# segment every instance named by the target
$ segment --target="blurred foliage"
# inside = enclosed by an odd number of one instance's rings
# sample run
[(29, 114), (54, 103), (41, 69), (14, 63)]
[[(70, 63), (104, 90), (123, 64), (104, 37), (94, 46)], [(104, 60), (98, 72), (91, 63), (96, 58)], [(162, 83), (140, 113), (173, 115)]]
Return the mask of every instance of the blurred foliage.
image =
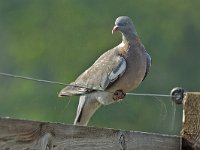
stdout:
[[(173, 0), (175, 1), (147, 0), (129, 0), (125, 1), (119, 0), (112, 1), (94, 0), (64, 0), (56, 1), (50, 0), (44, 1), (36, 0), (32, 1), (22, 0), (17, 1), (13, 0), (5, 1), (0, 1), (0, 71), (21, 75), (70, 83), (82, 72), (94, 62), (102, 53), (118, 44), (121, 40), (121, 34), (116, 34), (112, 35), (111, 30), (114, 24), (115, 18), (121, 15), (125, 15), (129, 16), (133, 19), (139, 35), (148, 52), (150, 53), (153, 59), (153, 63), (149, 75), (139, 88), (133, 92), (144, 93), (161, 93), (168, 94), (173, 87), (180, 86), (185, 88), (189, 91), (195, 91), (199, 90), (200, 80), (200, 70), (198, 69), (200, 65), (199, 57), (200, 25), (199, 12), (200, 1), (194, 0), (189, 1)], [(67, 98), (58, 98), (57, 93), (64, 87), (57, 85), (42, 84), (29, 81), (0, 77), (0, 116), (4, 117), (9, 116), (13, 118), (23, 118), (32, 120), (51, 121), (68, 123), (72, 123), (75, 116), (78, 99), (77, 97)], [(182, 106), (176, 106), (175, 119), (173, 114), (175, 110), (170, 99), (164, 98), (127, 96), (127, 98), (122, 102), (100, 108), (91, 120), (89, 125), (100, 127), (120, 128), (121, 129), (174, 134), (179, 134), (181, 128)]]

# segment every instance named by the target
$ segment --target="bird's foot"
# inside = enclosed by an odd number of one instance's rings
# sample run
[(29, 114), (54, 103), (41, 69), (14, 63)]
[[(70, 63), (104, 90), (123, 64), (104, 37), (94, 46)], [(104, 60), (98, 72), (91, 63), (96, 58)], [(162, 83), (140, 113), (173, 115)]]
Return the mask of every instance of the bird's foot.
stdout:
[(126, 93), (122, 90), (116, 90), (113, 95), (113, 99), (114, 101), (118, 101), (124, 99), (124, 98), (126, 95)]

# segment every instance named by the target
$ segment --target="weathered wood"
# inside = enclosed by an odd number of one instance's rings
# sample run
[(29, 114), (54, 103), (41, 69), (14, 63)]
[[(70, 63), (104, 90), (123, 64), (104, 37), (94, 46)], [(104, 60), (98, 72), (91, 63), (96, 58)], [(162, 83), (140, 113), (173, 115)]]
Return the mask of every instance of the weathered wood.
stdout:
[(185, 150), (199, 150), (200, 148), (200, 93), (195, 92), (197, 93), (192, 92), (194, 93), (186, 93), (183, 103), (183, 119), (182, 138), (182, 149)]
[(129, 150), (127, 149), (136, 150), (179, 150), (180, 146), (180, 138), (176, 136), (172, 136), (156, 134), (143, 133), (139, 132), (125, 131), (110, 129), (105, 129), (90, 127), (86, 127), (70, 125), (66, 125), (58, 123), (49, 123), (30, 121), (12, 119), (8, 119), (2, 118), (0, 121), (0, 149), (5, 150), (42, 150), (69, 150), (67, 149), (74, 150), (72, 149), (81, 150), (88, 150), (92, 149), (99, 150), (118, 150)]

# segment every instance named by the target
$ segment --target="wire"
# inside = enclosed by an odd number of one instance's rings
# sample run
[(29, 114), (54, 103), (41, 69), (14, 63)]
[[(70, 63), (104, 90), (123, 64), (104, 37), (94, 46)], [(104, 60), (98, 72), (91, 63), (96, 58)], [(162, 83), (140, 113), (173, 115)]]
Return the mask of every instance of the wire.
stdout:
[(68, 84), (60, 82), (47, 80), (34, 78), (23, 76), (17, 75), (6, 73), (0, 72), (0, 75), (3, 76), (14, 78), (24, 79), (25, 80), (29, 80), (37, 82), (45, 83), (54, 84), (60, 85), (71, 86), (76, 87), (85, 88), (89, 90), (93, 90), (104, 91), (100, 89), (86, 87), (81, 85), (76, 85)]
[(0, 72), (0, 75), (9, 77), (22, 79), (36, 81), (37, 82), (48, 83), (52, 84), (65, 85), (67, 86), (68, 84), (63, 83), (54, 81), (47, 80), (39, 79), (28, 77), (16, 75), (5, 73)]
[[(91, 88), (80, 85), (76, 85), (68, 84), (61, 82), (47, 80), (34, 78), (23, 76), (11, 74), (2, 72), (0, 72), (0, 75), (3, 76), (14, 78), (17, 78), (25, 80), (29, 80), (37, 82), (45, 83), (54, 84), (67, 86), (71, 86), (76, 87), (85, 88), (89, 90), (93, 90), (100, 91), (109, 92), (107, 91), (103, 91), (105, 90), (95, 88)], [(163, 94), (150, 94), (134, 93), (126, 93), (126, 95), (141, 96), (157, 97), (177, 97), (175, 96)], [(114, 93), (112, 92), (111, 92), (109, 93)]]
[(158, 97), (175, 97), (171, 95), (161, 94), (149, 94), (135, 93), (125, 93), (128, 95), (140, 96), (144, 96), (155, 97), (153, 96)]

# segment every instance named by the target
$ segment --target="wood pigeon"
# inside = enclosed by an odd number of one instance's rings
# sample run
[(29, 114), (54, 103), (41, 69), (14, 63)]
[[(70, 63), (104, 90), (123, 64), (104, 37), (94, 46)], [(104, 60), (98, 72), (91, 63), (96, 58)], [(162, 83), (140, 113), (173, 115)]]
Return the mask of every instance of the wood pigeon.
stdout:
[(107, 105), (120, 100), (124, 98), (126, 93), (137, 88), (147, 75), (149, 71), (151, 64), (151, 58), (145, 49), (138, 36), (134, 25), (132, 21), (129, 17), (125, 16), (121, 16), (116, 19), (115, 25), (112, 30), (112, 33), (119, 31), (122, 35), (122, 41), (120, 44), (104, 53), (96, 60), (92, 66), (85, 71), (73, 82), (60, 91), (59, 96), (71, 96), (76, 95), (80, 96), (79, 103), (76, 116), (74, 123), (76, 125), (82, 125), (86, 126), (93, 115), (98, 108), (102, 105)]

